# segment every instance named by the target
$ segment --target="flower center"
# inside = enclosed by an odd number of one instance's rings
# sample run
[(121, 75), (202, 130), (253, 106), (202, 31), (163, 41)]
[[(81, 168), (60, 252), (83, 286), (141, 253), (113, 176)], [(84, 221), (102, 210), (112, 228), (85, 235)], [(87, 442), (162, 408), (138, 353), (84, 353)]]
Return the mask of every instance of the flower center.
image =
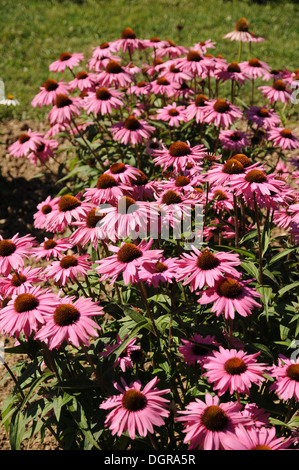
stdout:
[(228, 419), (228, 418), (224, 410), (220, 407), (215, 405), (212, 405), (207, 407), (201, 416), (201, 424), (207, 429), (211, 431), (220, 431), (227, 425)]
[(89, 228), (95, 228), (100, 220), (102, 220), (105, 215), (104, 214), (98, 215), (96, 215), (96, 208), (94, 208), (90, 210), (86, 218), (86, 227)]
[(126, 129), (131, 131), (135, 131), (141, 127), (139, 120), (134, 116), (130, 116), (126, 118), (124, 122), (124, 126)]
[(16, 246), (11, 240), (3, 239), (4, 240), (0, 240), (0, 256), (3, 257), (9, 256), (13, 253), (14, 253), (17, 247)]
[(258, 116), (263, 117), (269, 117), (269, 113), (267, 109), (265, 108), (260, 108), (257, 113)]
[(174, 41), (167, 39), (169, 40), (166, 40), (169, 46), (174, 47), (176, 46), (176, 43)]
[(146, 86), (147, 84), (148, 83), (144, 81), (140, 81), (142, 82), (137, 83), (137, 86), (140, 88), (142, 88)]
[(173, 190), (169, 190), (163, 195), (162, 199), (162, 203), (167, 205), (178, 204), (182, 202), (182, 200), (179, 194)]
[(108, 42), (104, 42), (102, 43), (101, 43), (99, 47), (101, 48), (99, 49), (105, 49), (109, 47), (109, 43)]
[(201, 107), (206, 106), (206, 101), (208, 101), (208, 98), (204, 95), (201, 94), (196, 97), (195, 102), (196, 107)]
[(42, 207), (41, 212), (45, 215), (51, 212), (52, 211), (52, 207), (50, 205), (46, 204)]
[(80, 313), (73, 305), (69, 304), (62, 304), (56, 308), (53, 318), (56, 325), (63, 327), (64, 326), (68, 326), (78, 321), (80, 317)]
[(249, 29), (249, 24), (246, 18), (245, 17), (241, 17), (236, 23), (235, 26), (235, 30), (241, 32), (247, 32)]
[(148, 179), (146, 175), (140, 170), (139, 169), (138, 174), (135, 174), (136, 179), (132, 179), (131, 182), (133, 185), (140, 186), (146, 185), (148, 183)]
[(59, 60), (61, 61), (65, 61), (69, 60), (72, 56), (70, 53), (66, 52), (65, 52), (61, 54), (60, 55)]
[(126, 166), (125, 164), (121, 162), (119, 162), (112, 164), (110, 167), (110, 172), (114, 174), (119, 174), (124, 172), (126, 168)]
[(200, 54), (196, 51), (194, 50), (192, 50), (188, 52), (187, 57), (187, 61), (198, 62), (202, 60), (202, 58)]
[(236, 160), (243, 165), (244, 168), (248, 167), (251, 163), (251, 161), (246, 155), (242, 154), (237, 154), (235, 155), (228, 160), (232, 159)]
[(202, 270), (210, 270), (216, 268), (220, 263), (220, 262), (216, 256), (208, 250), (205, 250), (198, 256), (197, 261), (197, 267), (201, 269)]
[(80, 201), (75, 197), (70, 195), (64, 195), (63, 197), (62, 195), (59, 201), (58, 206), (59, 211), (64, 212), (70, 211), (74, 209), (75, 209), (81, 205)]
[(292, 139), (293, 136), (291, 130), (290, 130), (286, 128), (284, 129), (280, 132), (280, 134), (282, 137)]
[(169, 81), (164, 77), (159, 77), (157, 80), (157, 84), (160, 85), (166, 86), (170, 85)]
[[(129, 207), (130, 207), (136, 204), (136, 201), (133, 199), (127, 196), (122, 196), (118, 202), (117, 209), (118, 213), (121, 214), (126, 215), (128, 212)], [(132, 210), (129, 212), (132, 213)], [(137, 208), (134, 209), (137, 210)]]
[(121, 35), (121, 39), (136, 39), (136, 35), (132, 29), (128, 27), (124, 29)]
[(118, 261), (124, 263), (129, 263), (142, 256), (142, 251), (132, 243), (125, 243), (119, 250), (117, 256)]
[(162, 262), (159, 261), (155, 263), (155, 267), (156, 271), (160, 273), (165, 272), (168, 268), (166, 264)]
[(180, 157), (185, 156), (190, 154), (190, 148), (186, 143), (179, 141), (174, 143), (169, 147), (169, 154), (173, 157)]
[(272, 87), (276, 90), (281, 91), (285, 91), (286, 87), (285, 83), (281, 80), (277, 80), (273, 83)]
[(249, 60), (248, 64), (252, 67), (261, 67), (261, 65), (260, 61), (256, 58), (253, 58)]
[(239, 132), (235, 131), (233, 132), (231, 132), (233, 133), (229, 136), (230, 140), (235, 141), (236, 141), (236, 142), (241, 140), (241, 136)]
[(220, 295), (231, 299), (236, 298), (240, 295), (242, 291), (242, 287), (236, 280), (232, 279), (224, 279), (220, 284), (218, 288), (219, 293)]
[(30, 140), (30, 136), (27, 134), (23, 133), (19, 135), (18, 139), (19, 143), (23, 144), (24, 143)]
[(96, 98), (99, 100), (105, 101), (110, 99), (111, 98), (111, 94), (108, 89), (104, 87), (101, 87), (96, 90)]
[(178, 116), (179, 114), (178, 110), (176, 108), (172, 108), (168, 110), (168, 114), (171, 116)]
[(267, 178), (265, 173), (259, 170), (252, 170), (248, 172), (245, 178), (246, 181), (252, 183), (262, 183), (267, 181)]
[(133, 389), (125, 392), (122, 399), (122, 404), (125, 409), (131, 412), (135, 412), (141, 410), (145, 408), (147, 404), (147, 399), (143, 393), (139, 391)]
[(51, 239), (47, 240), (46, 240), (43, 245), (44, 249), (48, 250), (52, 249), (56, 247), (57, 243), (55, 240)]
[(222, 191), (220, 190), (216, 190), (214, 193), (214, 199), (218, 200), (219, 201), (223, 201), (228, 199), (227, 195)]
[(37, 308), (39, 304), (39, 300), (33, 295), (28, 293), (26, 293), (18, 295), (14, 302), (14, 306), (15, 310), (17, 313), (21, 313), (33, 310)]
[(96, 185), (97, 189), (106, 189), (114, 187), (118, 185), (118, 184), (115, 178), (110, 175), (106, 174), (104, 174), (99, 177)]
[(243, 373), (247, 370), (247, 366), (245, 362), (241, 359), (239, 357), (236, 357), (229, 359), (225, 362), (224, 367), (225, 371), (229, 374), (232, 375), (239, 375)]
[(150, 42), (156, 43), (160, 42), (160, 38), (158, 37), (152, 37), (151, 39), (150, 37)]
[(241, 71), (241, 70), (237, 62), (233, 62), (229, 64), (227, 68), (227, 72), (236, 73), (240, 73)]
[(219, 113), (224, 113), (228, 111), (230, 107), (228, 102), (224, 99), (218, 99), (213, 106), (215, 111)]
[(105, 71), (108, 73), (114, 74), (118, 74), (118, 73), (122, 72), (122, 68), (118, 62), (114, 60), (110, 60), (106, 66)]
[(88, 73), (85, 71), (81, 71), (76, 74), (76, 78), (79, 80), (86, 79), (88, 77)]
[(11, 286), (16, 287), (18, 287), (24, 283), (28, 279), (24, 275), (19, 273), (17, 276), (16, 274), (12, 277), (11, 282)]
[(260, 445), (262, 444), (254, 446), (251, 450), (273, 450), (272, 448), (266, 445)]
[(72, 104), (72, 100), (66, 95), (64, 94), (59, 94), (56, 96), (55, 103), (56, 107), (58, 108), (62, 108), (68, 106), (69, 106)]
[(191, 347), (192, 353), (197, 356), (205, 356), (207, 354), (207, 350), (200, 345), (201, 344), (195, 343), (197, 344), (193, 343)]
[(77, 266), (78, 265), (78, 261), (75, 257), (71, 255), (68, 255), (64, 257), (60, 260), (60, 267), (64, 269), (68, 269), (68, 268)]
[(187, 177), (181, 175), (177, 177), (175, 182), (175, 186), (179, 187), (183, 187), (189, 184), (190, 184), (190, 179)]
[(223, 172), (229, 174), (238, 174), (243, 172), (244, 170), (244, 168), (241, 162), (240, 163), (237, 159), (231, 158), (223, 165)]
[(46, 89), (46, 91), (50, 92), (51, 91), (55, 91), (58, 87), (58, 82), (52, 79), (47, 79), (42, 85), (42, 87)]
[(291, 364), (287, 369), (286, 374), (290, 379), (295, 381), (298, 382), (299, 382), (299, 364)]

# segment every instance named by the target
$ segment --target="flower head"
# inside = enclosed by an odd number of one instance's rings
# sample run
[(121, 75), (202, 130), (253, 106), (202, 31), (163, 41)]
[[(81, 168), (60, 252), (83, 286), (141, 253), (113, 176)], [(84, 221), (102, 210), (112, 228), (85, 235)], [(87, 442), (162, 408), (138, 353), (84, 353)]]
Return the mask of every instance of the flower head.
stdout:
[(4, 239), (0, 234), (0, 274), (6, 276), (10, 273), (11, 269), (16, 270), (20, 268), (24, 267), (24, 258), (29, 258), (31, 249), (35, 243), (35, 239), (29, 235), (19, 237), (18, 233), (9, 239)]

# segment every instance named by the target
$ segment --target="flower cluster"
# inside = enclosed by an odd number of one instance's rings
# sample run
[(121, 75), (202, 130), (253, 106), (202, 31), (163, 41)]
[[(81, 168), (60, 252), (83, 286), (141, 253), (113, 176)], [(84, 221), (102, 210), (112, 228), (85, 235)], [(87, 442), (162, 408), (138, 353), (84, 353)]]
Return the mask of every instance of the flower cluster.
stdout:
[[(299, 237), (299, 192), (294, 183), (299, 177), (299, 164), (293, 151), (299, 148), (299, 140), (283, 118), (282, 112), (291, 113), (291, 89), (297, 75), (288, 70), (273, 71), (268, 63), (253, 57), (247, 61), (232, 61), (206, 52), (216, 46), (210, 39), (187, 48), (159, 38), (139, 39), (131, 28), (126, 28), (119, 39), (96, 46), (90, 59), (84, 62), (83, 54), (64, 52), (49, 67), (49, 76), (31, 102), (33, 107), (45, 108), (50, 130), (44, 135), (30, 129), (8, 148), (12, 158), (27, 158), (35, 165), (51, 164), (65, 141), (77, 156), (70, 169), (66, 161), (63, 190), (40, 201), (33, 215), (34, 227), (42, 233), (40, 237), (14, 235), (11, 239), (0, 237), (0, 332), (15, 338), (20, 346), (35, 344), (34, 357), (54, 374), (54, 388), (47, 384), (43, 399), (44, 409), (54, 409), (48, 424), (59, 430), (59, 417), (71, 420), (64, 386), (74, 388), (86, 415), (92, 423), (82, 431), (75, 418), (76, 446), (80, 449), (83, 434), (93, 447), (119, 449), (119, 438), (125, 434), (132, 449), (139, 449), (140, 442), (153, 447), (214, 450), (283, 449), (296, 446), (296, 417), (292, 403), (299, 400), (299, 359), (288, 357), (290, 343), (297, 335), (296, 272), (299, 263), (296, 247)], [(246, 18), (241, 18), (227, 39), (258, 44), (264, 40), (251, 33)], [(236, 96), (249, 90), (249, 105), (236, 104)], [(288, 425), (275, 426), (287, 413)], [(56, 410), (59, 396), (61, 413)]]

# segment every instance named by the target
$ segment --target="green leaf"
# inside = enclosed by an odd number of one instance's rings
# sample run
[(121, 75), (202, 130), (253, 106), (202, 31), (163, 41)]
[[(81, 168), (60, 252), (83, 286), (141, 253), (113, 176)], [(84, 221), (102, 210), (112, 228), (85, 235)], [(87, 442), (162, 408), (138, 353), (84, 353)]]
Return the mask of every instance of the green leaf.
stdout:
[(297, 281), (289, 285), (284, 286), (283, 288), (278, 291), (278, 295), (281, 296), (282, 296), (287, 292), (297, 287), (299, 287), (299, 281)]
[(278, 253), (274, 256), (271, 259), (268, 263), (269, 267), (270, 266), (281, 259), (286, 256), (290, 253), (296, 249), (298, 249), (298, 247), (297, 246), (290, 249), (283, 250), (283, 251)]

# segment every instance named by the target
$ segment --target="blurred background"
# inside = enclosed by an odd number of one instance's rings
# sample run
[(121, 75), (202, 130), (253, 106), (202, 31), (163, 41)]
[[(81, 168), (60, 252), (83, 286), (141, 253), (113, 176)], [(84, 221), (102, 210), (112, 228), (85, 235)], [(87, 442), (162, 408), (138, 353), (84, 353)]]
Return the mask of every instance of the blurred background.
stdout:
[[(0, 0), (1, 62), (1, 77), (5, 84), (5, 92), (14, 96), (19, 100), (21, 106), (0, 112), (0, 121), (12, 117), (18, 119), (44, 119), (44, 111), (32, 108), (30, 104), (42, 83), (51, 76), (48, 69), (50, 63), (58, 59), (61, 52), (84, 52), (86, 60), (91, 57), (92, 48), (103, 42), (118, 39), (124, 27), (131, 27), (139, 38), (149, 38), (157, 35), (161, 39), (170, 39), (177, 43), (190, 47), (196, 42), (210, 39), (216, 42), (216, 49), (209, 51), (215, 55), (222, 54), (229, 62), (237, 58), (238, 43), (223, 39), (223, 35), (233, 30), (236, 21), (244, 15), (249, 22), (250, 31), (265, 38), (265, 42), (254, 45), (251, 52), (253, 56), (265, 61), (273, 68), (288, 68), (293, 70), (299, 67), (298, 53), (299, 49), (299, 0), (289, 1), (210, 0), (58, 0)], [(249, 59), (248, 50), (244, 48), (243, 60)], [(66, 80), (70, 80), (71, 76), (64, 75)]]

